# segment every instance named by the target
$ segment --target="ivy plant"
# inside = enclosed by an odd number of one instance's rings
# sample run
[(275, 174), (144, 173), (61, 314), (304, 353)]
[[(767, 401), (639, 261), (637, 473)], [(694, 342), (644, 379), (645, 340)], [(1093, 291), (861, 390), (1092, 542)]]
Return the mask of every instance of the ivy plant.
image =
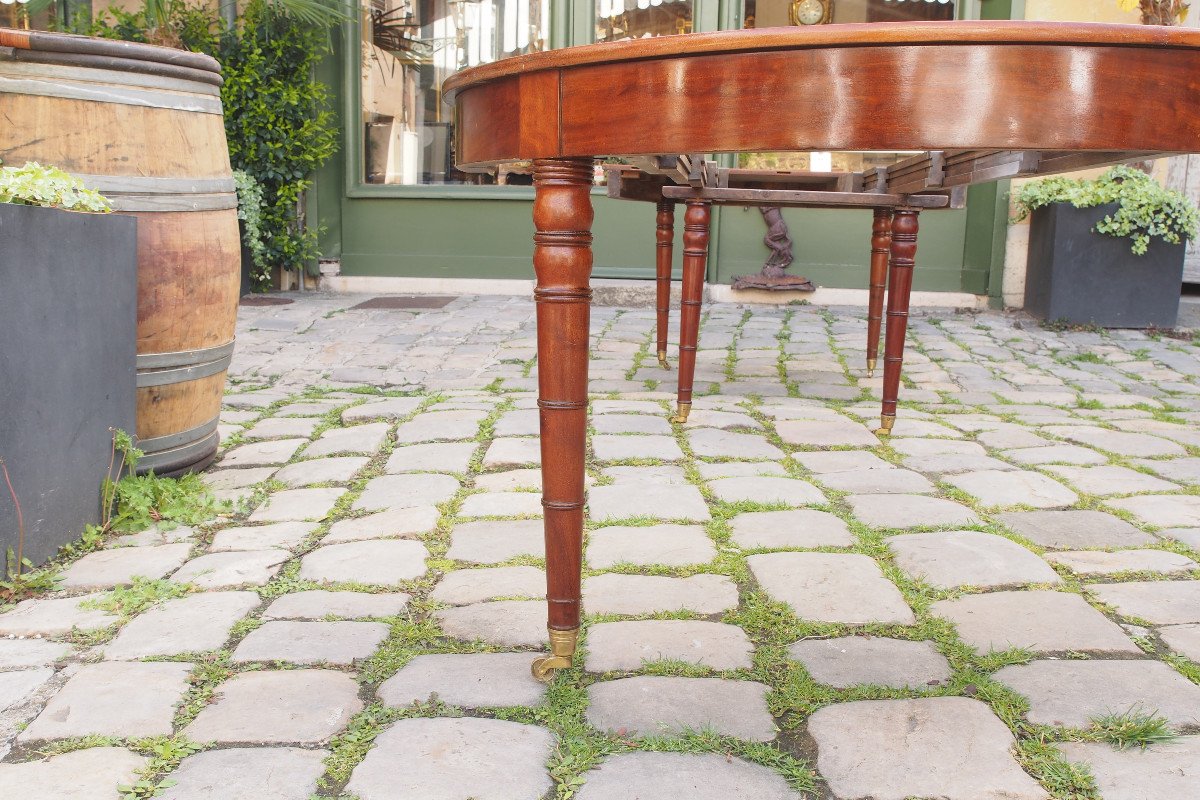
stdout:
[(1014, 221), (1022, 221), (1036, 209), (1055, 203), (1068, 203), (1077, 208), (1086, 208), (1115, 203), (1119, 205), (1116, 211), (1105, 216), (1093, 229), (1097, 232), (1116, 237), (1129, 237), (1132, 241), (1131, 249), (1134, 254), (1145, 255), (1152, 237), (1158, 237), (1169, 243), (1176, 244), (1196, 238), (1200, 224), (1200, 214), (1195, 205), (1182, 193), (1166, 189), (1144, 172), (1122, 164), (1112, 168), (1094, 180), (1088, 180), (1054, 177), (1025, 184), (1015, 196), (1016, 215)]
[(269, 279), (270, 265), (267, 254), (267, 248), (263, 242), (262, 217), (263, 200), (261, 187), (252, 175), (242, 170), (234, 170), (233, 174), (238, 200), (238, 217), (243, 223), (244, 231), (242, 239), (250, 253), (253, 262), (252, 277), (256, 283), (262, 283)]
[(112, 210), (109, 201), (99, 193), (86, 187), (81, 180), (55, 167), (44, 166), (36, 162), (28, 162), (20, 167), (0, 167), (0, 202), (13, 204), (49, 207), (75, 211), (107, 213)]

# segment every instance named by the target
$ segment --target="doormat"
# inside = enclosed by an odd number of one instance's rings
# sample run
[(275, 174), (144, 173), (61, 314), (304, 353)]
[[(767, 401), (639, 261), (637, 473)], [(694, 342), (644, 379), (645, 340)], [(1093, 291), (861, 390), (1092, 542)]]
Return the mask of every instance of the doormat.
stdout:
[(382, 296), (373, 298), (351, 307), (351, 310), (376, 310), (381, 309), (390, 310), (413, 309), (441, 309), (457, 298), (453, 296), (431, 295), (400, 295), (398, 296)]
[(277, 306), (290, 304), (294, 303), (294, 299), (275, 296), (267, 294), (246, 294), (239, 300), (241, 306)]

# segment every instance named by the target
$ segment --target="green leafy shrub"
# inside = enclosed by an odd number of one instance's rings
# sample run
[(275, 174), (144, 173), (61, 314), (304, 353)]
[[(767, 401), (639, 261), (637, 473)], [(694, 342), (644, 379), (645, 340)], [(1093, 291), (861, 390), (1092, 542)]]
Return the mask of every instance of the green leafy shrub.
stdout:
[(1186, 239), (1195, 239), (1200, 225), (1200, 213), (1192, 202), (1180, 192), (1165, 189), (1148, 175), (1129, 166), (1115, 166), (1093, 181), (1056, 177), (1029, 183), (1022, 187), (1016, 197), (1016, 222), (1026, 219), (1035, 209), (1055, 203), (1068, 203), (1077, 208), (1087, 208), (1116, 202), (1120, 206), (1115, 213), (1105, 216), (1093, 229), (1098, 232), (1116, 237), (1129, 237), (1132, 241), (1132, 253), (1145, 255), (1151, 237), (1159, 237), (1169, 243), (1177, 244)]
[(262, 210), (263, 200), (261, 187), (252, 175), (241, 170), (234, 170), (233, 174), (238, 198), (238, 217), (244, 224), (243, 242), (251, 254), (253, 263), (253, 274), (260, 282), (269, 276), (270, 266), (267, 255), (267, 249), (263, 242), (262, 221)]
[(0, 202), (7, 203), (58, 208), (66, 210), (104, 213), (112, 210), (109, 201), (96, 191), (86, 188), (82, 181), (55, 167), (44, 166), (36, 162), (28, 162), (20, 167), (0, 167)]

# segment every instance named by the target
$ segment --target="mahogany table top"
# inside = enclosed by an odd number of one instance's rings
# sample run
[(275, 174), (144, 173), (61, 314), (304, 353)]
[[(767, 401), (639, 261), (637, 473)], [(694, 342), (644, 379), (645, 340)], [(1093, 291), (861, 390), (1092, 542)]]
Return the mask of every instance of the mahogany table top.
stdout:
[(458, 110), (457, 159), (460, 168), (486, 169), (503, 162), (543, 158), (801, 150), (955, 151), (979, 149), (1064, 152), (1101, 151), (1180, 153), (1200, 151), (1200, 30), (1155, 26), (1072, 23), (955, 21), (951, 22), (831, 25), (688, 34), (555, 50), (507, 59), (457, 73), (443, 85)]

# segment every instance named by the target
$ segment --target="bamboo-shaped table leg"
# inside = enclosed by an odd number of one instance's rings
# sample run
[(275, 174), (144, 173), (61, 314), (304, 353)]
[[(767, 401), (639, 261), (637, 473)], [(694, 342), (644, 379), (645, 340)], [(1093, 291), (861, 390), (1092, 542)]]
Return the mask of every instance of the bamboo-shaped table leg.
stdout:
[(890, 434), (895, 422), (898, 394), (902, 368), (918, 233), (918, 209), (899, 207), (895, 211), (892, 223), (887, 302), (887, 316), (881, 418), (881, 426), (877, 433), (883, 435)]
[(548, 626), (551, 655), (536, 659), (531, 667), (536, 678), (550, 680), (555, 669), (570, 667), (580, 628), (585, 439), (586, 433), (592, 224), (593, 216), (590, 194), (593, 172), (592, 159), (539, 159), (533, 162), (535, 193), (533, 212), (535, 227), (533, 263), (537, 281), (535, 291), (538, 345), (538, 375), (547, 584)]
[(707, 200), (687, 200), (684, 218), (684, 247), (677, 403), (677, 413), (671, 420), (678, 423), (686, 423), (691, 409), (700, 316), (710, 230), (711, 205)]
[(875, 208), (871, 241), (866, 357), (867, 377), (873, 376), (877, 360), (888, 268), (891, 237), (892, 211), (888, 208)]
[(671, 369), (667, 359), (667, 348), (674, 231), (674, 200), (660, 199), (657, 204), (656, 254), (657, 324), (657, 355), (659, 365), (664, 369)]

